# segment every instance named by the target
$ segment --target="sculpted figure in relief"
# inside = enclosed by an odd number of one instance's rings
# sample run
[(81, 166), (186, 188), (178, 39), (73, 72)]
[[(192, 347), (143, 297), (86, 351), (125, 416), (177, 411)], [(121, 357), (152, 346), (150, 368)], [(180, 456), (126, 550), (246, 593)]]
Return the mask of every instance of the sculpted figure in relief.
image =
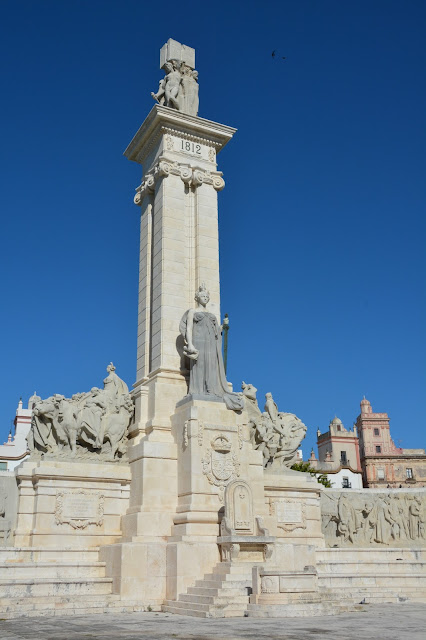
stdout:
[(264, 467), (274, 464), (289, 468), (296, 460), (296, 452), (306, 434), (307, 428), (295, 414), (280, 412), (270, 392), (265, 395), (266, 400), (263, 414), (259, 409), (256, 398), (257, 389), (253, 385), (243, 382), (242, 387), (245, 400), (245, 407), (249, 416), (249, 425), (251, 429), (253, 446), (263, 453)]
[(321, 497), (322, 527), (326, 540), (330, 546), (335, 546), (353, 544), (357, 546), (381, 545), (394, 546), (409, 546), (414, 544), (424, 546), (426, 541), (425, 526), (426, 493), (412, 494), (400, 492), (380, 494), (368, 490), (363, 492), (351, 491), (352, 492), (324, 491)]
[(85, 457), (92, 455), (99, 459), (115, 460), (120, 458), (126, 453), (126, 444), (127, 430), (133, 415), (133, 403), (126, 384), (115, 374), (115, 368), (112, 363), (107, 367), (108, 375), (104, 382), (104, 389), (93, 387), (90, 392), (74, 394), (70, 400), (59, 393), (36, 403), (33, 411), (31, 428), (27, 438), (29, 448), (33, 455), (40, 455), (52, 457)]
[(211, 400), (220, 399), (224, 401), (228, 409), (235, 410), (242, 410), (244, 406), (243, 394), (230, 392), (225, 374), (222, 353), (221, 328), (217, 321), (216, 315), (206, 310), (210, 298), (209, 294), (203, 282), (194, 296), (198, 306), (194, 309), (189, 309), (184, 315), (180, 324), (180, 331), (185, 341), (184, 351), (190, 362), (189, 394), (200, 399)]

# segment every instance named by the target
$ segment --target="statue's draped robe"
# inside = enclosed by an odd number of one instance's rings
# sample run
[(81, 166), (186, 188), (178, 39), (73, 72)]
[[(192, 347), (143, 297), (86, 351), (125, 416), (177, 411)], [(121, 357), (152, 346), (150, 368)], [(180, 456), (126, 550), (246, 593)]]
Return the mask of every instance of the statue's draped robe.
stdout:
[[(198, 351), (198, 358), (194, 360), (190, 359), (190, 375), (189, 394), (197, 396), (203, 396), (207, 400), (211, 397), (222, 398), (229, 410), (242, 410), (244, 406), (244, 398), (239, 394), (230, 392), (227, 384), (222, 356), (221, 331), (215, 315), (209, 312), (196, 311), (193, 316), (192, 343)], [(181, 320), (181, 332), (186, 338), (186, 330), (188, 311)]]

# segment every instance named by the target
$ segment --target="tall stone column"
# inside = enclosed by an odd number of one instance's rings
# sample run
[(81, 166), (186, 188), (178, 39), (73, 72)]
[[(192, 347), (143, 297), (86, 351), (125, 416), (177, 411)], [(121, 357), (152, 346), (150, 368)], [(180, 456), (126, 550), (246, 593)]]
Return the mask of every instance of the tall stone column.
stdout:
[[(187, 375), (183, 355), (183, 339), (178, 329), (184, 312), (195, 306), (194, 293), (203, 281), (210, 291), (209, 311), (215, 313), (220, 321), (220, 293), (217, 194), (225, 184), (216, 164), (216, 155), (234, 135), (235, 129), (160, 105), (155, 105), (125, 151), (126, 158), (143, 165), (142, 183), (136, 190), (135, 203), (141, 208), (137, 367), (137, 378), (134, 385), (135, 421), (130, 434), (129, 455), (132, 473), (129, 509), (122, 519), (123, 542), (102, 549), (101, 554), (106, 561), (109, 575), (113, 575), (115, 591), (128, 598), (138, 597), (153, 604), (161, 604), (166, 598), (167, 540), (172, 535), (178, 500), (178, 441), (172, 419), (178, 402), (187, 395)], [(212, 541), (211, 545), (217, 555), (217, 545)]]
[(156, 104), (126, 150), (126, 157), (144, 166), (142, 182), (136, 193), (135, 202), (141, 209), (140, 277), (139, 286), (137, 378), (134, 388), (136, 407), (135, 435), (153, 433), (151, 439), (166, 440), (171, 427), (170, 419), (176, 404), (186, 393), (185, 369), (182, 357), (182, 343), (179, 336), (179, 323), (185, 311), (194, 305), (194, 292), (205, 281), (211, 296), (209, 310), (217, 314), (220, 321), (220, 293), (217, 194), (224, 186), (222, 175), (216, 168), (216, 155), (233, 136), (235, 129)]

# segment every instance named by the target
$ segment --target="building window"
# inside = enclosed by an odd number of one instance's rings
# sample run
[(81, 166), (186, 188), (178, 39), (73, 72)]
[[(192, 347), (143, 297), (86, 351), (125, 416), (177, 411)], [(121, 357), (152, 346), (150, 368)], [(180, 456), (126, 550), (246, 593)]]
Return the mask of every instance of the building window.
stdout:
[(348, 477), (343, 477), (342, 480), (342, 488), (351, 488), (351, 484)]
[(7, 462), (3, 461), (0, 461), (0, 469), (1, 471), (6, 470), (7, 470)]
[(412, 468), (406, 468), (406, 478), (409, 479), (413, 479), (413, 472)]
[(380, 454), (381, 452), (381, 447), (380, 445), (376, 445), (375, 448), (376, 454)]
[(377, 479), (380, 480), (384, 480), (385, 478), (385, 474), (384, 469), (377, 469)]
[(379, 430), (378, 428), (374, 428), (374, 436), (379, 436), (380, 434)]
[(340, 462), (341, 460), (341, 465), (347, 465), (347, 456), (346, 451), (341, 451)]

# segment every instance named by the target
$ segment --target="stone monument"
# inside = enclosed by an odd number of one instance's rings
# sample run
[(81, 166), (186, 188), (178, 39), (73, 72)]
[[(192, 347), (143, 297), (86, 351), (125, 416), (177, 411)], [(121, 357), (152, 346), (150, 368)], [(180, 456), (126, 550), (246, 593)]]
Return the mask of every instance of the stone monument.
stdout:
[[(0, 550), (0, 596), (7, 599), (0, 615), (20, 615), (22, 602), (11, 600), (11, 593), (30, 600), (31, 611), (74, 607), (72, 612), (105, 611), (116, 605), (123, 610), (154, 609), (199, 616), (302, 615), (335, 612), (345, 588), (349, 603), (362, 596), (365, 576), (375, 580), (379, 597), (405, 597), (413, 584), (418, 597), (423, 597), (426, 563), (419, 562), (425, 542), (424, 494), (366, 496), (362, 491), (351, 499), (343, 492), (326, 492), (313, 476), (289, 470), (307, 428), (295, 414), (279, 411), (271, 393), (266, 394), (264, 412), (258, 406), (255, 386), (243, 383), (241, 392), (235, 393), (225, 375), (221, 344), (218, 220), (218, 194), (225, 185), (216, 157), (232, 138), (236, 129), (198, 116), (198, 75), (195, 69), (195, 50), (170, 39), (160, 51), (160, 67), (165, 71), (153, 107), (125, 151), (126, 157), (142, 166), (142, 178), (134, 199), (140, 213), (139, 300), (136, 380), (130, 393), (111, 362), (102, 387), (68, 397), (58, 394), (35, 402), (28, 442), (31, 455), (15, 470), (19, 493), (16, 527), (0, 499), (0, 538), (10, 540), (13, 527), (14, 547)], [(403, 562), (394, 574), (386, 573), (386, 585), (381, 584), (384, 545), (389, 563)], [(18, 581), (2, 579), (2, 571), (14, 574), (22, 569), (24, 577)]]

